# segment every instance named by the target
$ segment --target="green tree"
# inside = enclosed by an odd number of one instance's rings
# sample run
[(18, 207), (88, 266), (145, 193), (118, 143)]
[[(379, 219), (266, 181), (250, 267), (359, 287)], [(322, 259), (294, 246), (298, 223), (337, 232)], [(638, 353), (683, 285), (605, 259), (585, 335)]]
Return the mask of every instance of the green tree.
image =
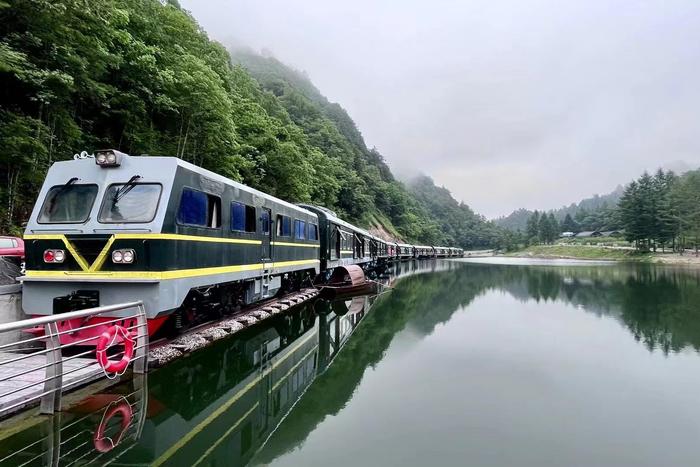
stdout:
[(550, 212), (548, 216), (548, 222), (549, 226), (548, 235), (548, 239), (549, 243), (552, 243), (558, 238), (562, 231), (560, 226), (552, 212)]
[(578, 226), (573, 219), (569, 213), (567, 213), (560, 227), (563, 232), (578, 232)]
[(530, 217), (527, 222), (526, 230), (526, 234), (528, 243), (530, 243), (538, 241), (540, 233), (540, 216), (538, 211), (536, 209)]

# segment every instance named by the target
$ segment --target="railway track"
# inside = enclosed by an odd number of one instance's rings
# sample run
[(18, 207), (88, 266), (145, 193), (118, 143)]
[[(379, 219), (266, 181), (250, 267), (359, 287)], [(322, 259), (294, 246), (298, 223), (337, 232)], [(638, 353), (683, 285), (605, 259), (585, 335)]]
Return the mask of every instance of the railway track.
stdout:
[(214, 320), (199, 324), (188, 329), (173, 339), (163, 338), (151, 342), (149, 347), (149, 368), (158, 368), (184, 355), (208, 346), (213, 342), (224, 338), (304, 303), (318, 296), (319, 292), (316, 288), (308, 288), (276, 298), (269, 299), (218, 320)]

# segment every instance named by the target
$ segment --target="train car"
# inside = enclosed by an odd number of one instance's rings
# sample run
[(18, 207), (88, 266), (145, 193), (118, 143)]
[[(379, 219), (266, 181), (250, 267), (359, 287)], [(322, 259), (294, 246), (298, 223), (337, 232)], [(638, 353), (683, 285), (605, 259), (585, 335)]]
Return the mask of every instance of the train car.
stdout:
[(367, 232), (341, 219), (332, 211), (326, 208), (314, 205), (300, 204), (300, 207), (317, 215), (320, 232), (320, 268), (328, 274), (336, 267), (354, 264), (365, 265), (372, 261), (370, 254), (369, 242), (371, 235)]
[(415, 246), (416, 256), (416, 258), (422, 259), (435, 257), (434, 256), (434, 250), (432, 246), (418, 245), (420, 246)]
[(394, 242), (389, 242), (387, 243), (388, 255), (388, 259), (394, 261), (392, 260), (397, 260), (399, 257), (399, 250), (398, 243)]
[(377, 254), (376, 259), (379, 261), (386, 261), (389, 257), (388, 247), (388, 243), (384, 240), (376, 236), (374, 240), (377, 246)]
[(436, 257), (440, 258), (444, 258), (449, 256), (449, 248), (445, 247), (436, 246), (435, 248), (434, 246)]
[[(111, 150), (97, 152), (95, 157), (56, 162), (49, 170), (25, 231), (26, 267), (23, 289), (23, 309), (29, 315), (55, 314), (97, 306), (143, 300), (149, 321), (149, 333), (154, 334), (168, 321), (179, 327), (189, 324), (209, 306), (221, 310), (234, 310), (239, 306), (257, 301), (315, 276), (320, 272), (319, 247), (319, 217), (314, 213), (173, 157), (134, 157)], [(126, 315), (117, 313), (94, 319), (97, 323)], [(84, 331), (99, 336), (103, 329), (96, 326)], [(65, 339), (83, 339), (85, 335), (64, 334)], [(70, 328), (77, 323), (61, 322), (63, 327)]]
[(404, 260), (409, 259), (413, 257), (413, 246), (409, 244), (399, 244), (397, 245), (398, 249), (398, 255), (399, 259)]
[(387, 251), (386, 242), (380, 238), (376, 236), (369, 234), (370, 256), (373, 262), (376, 263), (385, 259), (387, 255)]

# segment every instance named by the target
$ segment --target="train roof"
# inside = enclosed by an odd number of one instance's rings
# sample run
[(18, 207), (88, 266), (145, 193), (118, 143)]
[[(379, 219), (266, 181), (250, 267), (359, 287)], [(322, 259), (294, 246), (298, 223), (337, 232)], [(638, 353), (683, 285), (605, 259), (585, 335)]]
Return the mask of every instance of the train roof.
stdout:
[(161, 230), (166, 213), (166, 209), (158, 209), (155, 216), (150, 222), (123, 224), (100, 224), (94, 216), (83, 222), (39, 224), (37, 218), (49, 190), (54, 186), (64, 185), (73, 178), (84, 184), (96, 184), (99, 188), (93, 210), (100, 208), (100, 202), (109, 184), (124, 183), (133, 175), (140, 175), (139, 183), (159, 183), (162, 187), (161, 200), (168, 200), (172, 195), (172, 189), (181, 170), (198, 174), (204, 179), (252, 194), (257, 197), (280, 205), (313, 218), (318, 218), (317, 214), (288, 202), (277, 198), (175, 157), (165, 156), (131, 156), (120, 153), (120, 164), (116, 167), (100, 167), (92, 157), (54, 162), (48, 171), (31, 215), (27, 223), (25, 234), (47, 231), (104, 232), (118, 230), (139, 230), (148, 229), (154, 232)]
[(345, 221), (341, 219), (332, 211), (324, 207), (315, 205), (301, 203), (296, 205), (302, 208), (314, 212), (320, 216), (324, 216), (325, 217), (332, 222), (352, 230), (352, 231), (360, 233), (364, 235), (371, 236), (368, 232)]
[[(206, 177), (229, 185), (239, 189), (247, 191), (256, 195), (284, 206), (288, 208), (303, 212), (314, 217), (319, 217), (316, 213), (302, 207), (303, 205), (294, 204), (283, 200), (230, 179), (216, 173), (200, 167), (178, 158), (170, 157), (161, 157), (164, 159), (176, 159), (178, 166), (191, 171), (199, 173), (206, 176)], [(154, 156), (146, 156), (150, 158)]]

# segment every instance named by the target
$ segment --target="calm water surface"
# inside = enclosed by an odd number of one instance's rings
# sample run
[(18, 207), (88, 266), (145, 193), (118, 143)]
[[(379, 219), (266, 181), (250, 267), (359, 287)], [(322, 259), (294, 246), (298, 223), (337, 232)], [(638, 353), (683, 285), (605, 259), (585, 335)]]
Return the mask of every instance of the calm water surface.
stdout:
[[(700, 442), (700, 272), (647, 266), (558, 264), (483, 264), (455, 261), (397, 265), (403, 277), (392, 284), (394, 290), (381, 296), (331, 304), (319, 302), (287, 318), (282, 317), (148, 375), (147, 381), (125, 384), (115, 392), (94, 397), (56, 419), (0, 435), (0, 465), (42, 465), (58, 460), (61, 465), (243, 465), (316, 466), (372, 465), (577, 466), (697, 466)], [(94, 427), (105, 419), (106, 410), (124, 402), (133, 407), (133, 420), (120, 439), (120, 417), (104, 424), (117, 442), (107, 453), (94, 450)]]

